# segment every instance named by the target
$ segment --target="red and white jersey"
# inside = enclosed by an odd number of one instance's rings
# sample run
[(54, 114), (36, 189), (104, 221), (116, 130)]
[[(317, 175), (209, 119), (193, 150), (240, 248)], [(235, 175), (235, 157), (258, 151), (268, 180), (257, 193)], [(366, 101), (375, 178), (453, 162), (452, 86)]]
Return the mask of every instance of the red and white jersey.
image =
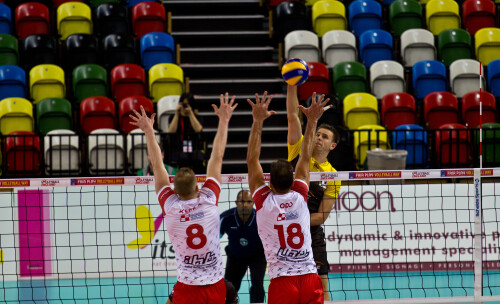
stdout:
[(291, 189), (288, 193), (280, 195), (274, 194), (268, 186), (264, 185), (258, 188), (253, 195), (253, 198), (256, 206), (258, 231), (264, 247), (267, 261), (269, 264), (268, 270), (270, 279), (282, 276), (288, 276), (301, 275), (311, 273), (317, 273), (316, 265), (313, 258), (311, 245), (310, 222), (310, 215), (307, 206), (308, 186), (303, 180), (295, 179)]
[(217, 205), (220, 192), (220, 184), (214, 178), (208, 178), (199, 192), (198, 198), (184, 201), (180, 199), (173, 189), (169, 186), (163, 187), (158, 193), (158, 199), (165, 216), (165, 224), (171, 241), (174, 247), (177, 266), (177, 280), (187, 285), (206, 285), (216, 283), (223, 278), (224, 270), (220, 251), (219, 230), (220, 217)]

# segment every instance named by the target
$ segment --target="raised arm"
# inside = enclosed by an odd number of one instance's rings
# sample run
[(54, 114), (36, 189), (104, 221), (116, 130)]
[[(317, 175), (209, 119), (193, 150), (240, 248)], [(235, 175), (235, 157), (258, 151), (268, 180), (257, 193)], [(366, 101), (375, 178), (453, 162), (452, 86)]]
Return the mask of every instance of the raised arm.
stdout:
[(229, 102), (229, 95), (226, 91), (225, 95), (221, 94), (220, 97), (220, 106), (218, 107), (214, 104), (212, 104), (215, 113), (219, 119), (218, 128), (213, 142), (213, 146), (210, 158), (207, 165), (207, 177), (212, 177), (216, 179), (221, 183), (221, 178), (222, 162), (227, 142), (228, 130), (229, 122), (234, 110), (238, 104), (234, 104), (235, 97), (234, 95)]
[(176, 108), (176, 111), (170, 123), (169, 122), (169, 127), (167, 131), (167, 133), (176, 133), (178, 128), (178, 124), (180, 117), (180, 112), (182, 107), (183, 106), (179, 103)]
[(265, 91), (261, 100), (256, 92), (255, 97), (255, 104), (250, 99), (246, 99), (252, 108), (253, 121), (249, 137), (247, 155), (248, 178), (249, 186), (252, 195), (258, 187), (262, 186), (265, 182), (263, 170), (259, 161), (261, 146), (261, 140), (263, 124), (264, 120), (273, 115), (276, 111), (269, 111), (268, 108), (273, 96), (267, 97), (267, 91)]
[(302, 111), (307, 118), (307, 124), (305, 129), (301, 152), (300, 156), (296, 165), (295, 174), (295, 178), (304, 180), (309, 183), (310, 160), (312, 156), (313, 146), (313, 141), (318, 121), (324, 111), (330, 107), (325, 105), (328, 103), (329, 99), (324, 100), (324, 94), (316, 102), (316, 93), (313, 93), (312, 98), (311, 105), (308, 109), (301, 105), (298, 106)]
[(155, 133), (153, 128), (154, 120), (156, 114), (154, 113), (148, 118), (143, 107), (141, 105), (141, 114), (134, 110), (134, 115), (129, 115), (132, 120), (134, 120), (129, 123), (140, 128), (145, 134), (148, 154), (150, 158), (151, 163), (154, 174), (155, 182), (155, 189), (157, 194), (164, 186), (170, 185), (169, 176), (164, 166), (159, 145), (158, 144), (155, 137)]
[(298, 107), (299, 103), (297, 95), (297, 86), (288, 85), (287, 88), (286, 107), (287, 111), (288, 131), (287, 140), (288, 144), (293, 145), (297, 143), (300, 139), (302, 135), (301, 123), (299, 117), (299, 111)]

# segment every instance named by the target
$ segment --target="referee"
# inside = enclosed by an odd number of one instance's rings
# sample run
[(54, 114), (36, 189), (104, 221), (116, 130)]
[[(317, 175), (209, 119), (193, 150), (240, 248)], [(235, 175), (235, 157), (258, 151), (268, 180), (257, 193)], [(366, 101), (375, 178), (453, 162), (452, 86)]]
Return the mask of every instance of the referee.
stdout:
[(221, 238), (224, 234), (228, 234), (228, 244), (225, 248), (227, 256), (227, 261), (224, 278), (234, 285), (237, 292), (240, 287), (242, 279), (248, 269), (250, 269), (251, 284), (250, 291), (250, 302), (255, 303), (263, 303), (265, 295), (263, 284), (267, 263), (265, 258), (263, 246), (258, 234), (256, 218), (256, 212), (253, 207), (254, 203), (249, 190), (240, 190), (237, 196), (236, 207), (221, 213), (220, 234)]

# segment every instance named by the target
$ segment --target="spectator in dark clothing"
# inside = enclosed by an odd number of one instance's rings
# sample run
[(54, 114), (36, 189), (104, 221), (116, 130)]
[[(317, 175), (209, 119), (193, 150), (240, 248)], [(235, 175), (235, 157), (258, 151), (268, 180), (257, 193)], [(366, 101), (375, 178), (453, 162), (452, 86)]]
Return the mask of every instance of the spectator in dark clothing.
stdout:
[(238, 291), (240, 287), (242, 279), (248, 269), (250, 269), (251, 284), (250, 291), (250, 302), (255, 303), (263, 303), (265, 295), (263, 282), (267, 264), (262, 243), (258, 234), (256, 218), (256, 212), (253, 207), (254, 203), (249, 190), (242, 190), (237, 194), (236, 207), (223, 212), (221, 216), (220, 232), (221, 236), (226, 233), (228, 236), (228, 245), (225, 249), (227, 256), (227, 260), (225, 274), (224, 278), (233, 283), (234, 287)]

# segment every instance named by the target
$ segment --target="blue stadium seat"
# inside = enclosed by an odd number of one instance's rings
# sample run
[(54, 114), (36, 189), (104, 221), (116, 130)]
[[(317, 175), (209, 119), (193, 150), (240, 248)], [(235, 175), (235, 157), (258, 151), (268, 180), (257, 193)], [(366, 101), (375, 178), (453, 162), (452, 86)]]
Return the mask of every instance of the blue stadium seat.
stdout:
[(12, 32), (12, 15), (10, 7), (6, 4), (0, 3), (0, 33), (9, 34), (13, 33)]
[(490, 92), (496, 97), (500, 97), (500, 59), (496, 59), (496, 60), (491, 61), (487, 67), (487, 85), (489, 89)]
[(10, 65), (2, 65), (0, 68), (0, 100), (3, 100), (4, 98), (13, 97), (27, 98), (26, 76), (24, 70), (18, 66)]
[(392, 37), (390, 33), (386, 31), (378, 29), (379, 30), (370, 30), (363, 32), (359, 38), (359, 46), (360, 58), (364, 65), (369, 68), (373, 63), (378, 61), (385, 60), (393, 60), (393, 41)]
[(440, 91), (447, 91), (447, 87), (448, 81), (446, 72), (446, 68), (444, 64), (438, 61), (434, 60), (426, 60), (415, 63), (412, 69), (412, 83), (415, 97), (419, 99), (423, 98), (430, 93)]
[(427, 133), (423, 127), (415, 124), (407, 124), (396, 127), (392, 134), (392, 147), (397, 150), (406, 150), (408, 153), (406, 159), (406, 165), (407, 169), (422, 168), (428, 167), (429, 144), (428, 144)]
[(140, 53), (142, 65), (147, 72), (154, 64), (162, 63), (175, 63), (175, 47), (174, 40), (172, 36), (166, 33), (160, 32), (153, 32), (144, 35), (140, 40)]
[(373, 0), (357, 0), (350, 3), (349, 8), (349, 26), (352, 33), (357, 37), (358, 37), (364, 32), (368, 30), (377, 29), (383, 29), (382, 9), (381, 5), (377, 1)]

